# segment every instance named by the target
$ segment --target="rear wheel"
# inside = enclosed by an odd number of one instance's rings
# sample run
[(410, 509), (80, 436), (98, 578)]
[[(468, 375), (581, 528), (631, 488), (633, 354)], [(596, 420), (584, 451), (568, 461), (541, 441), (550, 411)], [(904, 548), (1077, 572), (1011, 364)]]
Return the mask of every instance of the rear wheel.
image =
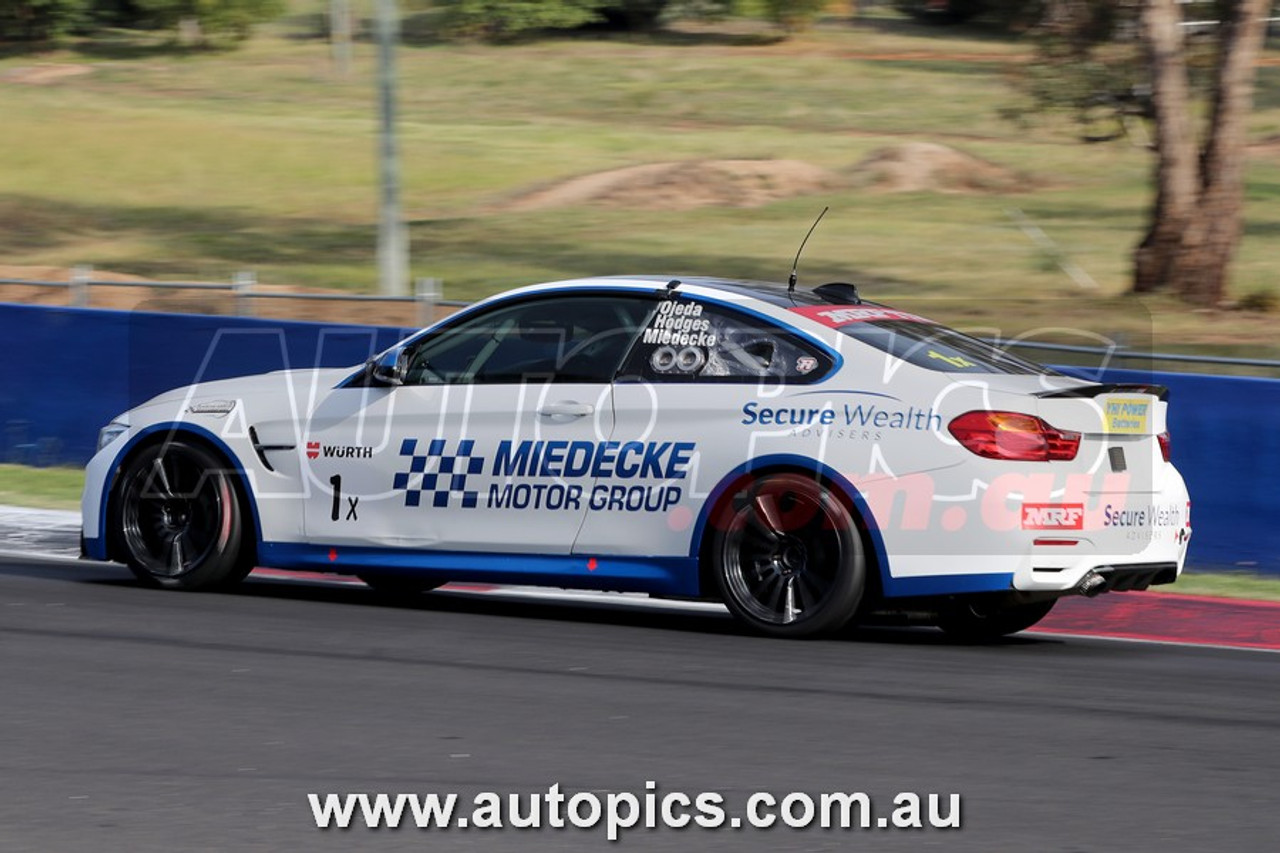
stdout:
[(241, 550), (244, 526), (235, 486), (225, 464), (202, 446), (183, 440), (172, 440), (144, 448), (130, 461), (123, 475), (116, 503), (118, 539), (124, 558), (136, 577), (149, 584), (171, 588), (197, 590), (229, 585), (242, 579), (252, 567)]
[(859, 605), (865, 587), (865, 555), (852, 516), (840, 500), (815, 479), (790, 472), (761, 477), (734, 495), (721, 514), (709, 551), (722, 598), (733, 615), (756, 630), (776, 636), (801, 637), (834, 632), (850, 620)]
[(1056, 603), (1056, 599), (1024, 604), (1012, 604), (977, 599), (969, 601), (959, 600), (939, 613), (938, 627), (956, 639), (965, 642), (984, 642), (1019, 632), (1035, 625), (1048, 614)]

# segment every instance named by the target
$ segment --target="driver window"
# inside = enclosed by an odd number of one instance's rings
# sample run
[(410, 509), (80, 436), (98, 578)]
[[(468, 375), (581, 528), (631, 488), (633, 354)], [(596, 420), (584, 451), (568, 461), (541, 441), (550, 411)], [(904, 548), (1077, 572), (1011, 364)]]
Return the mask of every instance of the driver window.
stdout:
[(423, 340), (408, 353), (405, 384), (518, 384), (524, 382), (564, 382), (591, 383), (612, 381), (621, 361), (653, 309), (654, 300), (628, 294), (532, 298), (513, 305), (501, 306), (462, 320)]

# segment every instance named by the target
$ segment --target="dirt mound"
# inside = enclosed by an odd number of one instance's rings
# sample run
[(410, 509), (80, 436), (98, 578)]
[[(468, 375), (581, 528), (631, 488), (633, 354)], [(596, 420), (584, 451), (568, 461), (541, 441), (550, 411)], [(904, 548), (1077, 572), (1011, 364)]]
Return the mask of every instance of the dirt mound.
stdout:
[(19, 66), (8, 69), (0, 74), (0, 81), (33, 85), (47, 85), (71, 77), (92, 73), (92, 67), (87, 65), (65, 64), (42, 64), (31, 66)]
[(886, 192), (917, 192), (924, 191), (944, 193), (1013, 192), (1032, 188), (1033, 181), (1025, 175), (947, 146), (924, 142), (911, 142), (879, 149), (867, 156), (851, 170), (855, 186)]
[(587, 205), (646, 210), (685, 210), (709, 206), (758, 207), (780, 199), (843, 188), (848, 182), (838, 174), (811, 164), (794, 160), (696, 160), (646, 164), (586, 175), (532, 190), (506, 203), (501, 209), (512, 211), (533, 211), (565, 206)]
[(843, 174), (797, 160), (700, 160), (652, 163), (585, 175), (532, 189), (499, 205), (499, 210), (523, 212), (584, 205), (637, 210), (685, 210), (713, 206), (744, 208), (761, 206), (782, 199), (809, 194), (858, 188), (887, 192), (927, 191), (944, 193), (1025, 191), (1035, 186), (1028, 176), (947, 146), (924, 142), (911, 142), (877, 150)]
[(1273, 156), (1280, 155), (1280, 134), (1272, 134), (1248, 145), (1248, 150), (1250, 154), (1257, 154)]

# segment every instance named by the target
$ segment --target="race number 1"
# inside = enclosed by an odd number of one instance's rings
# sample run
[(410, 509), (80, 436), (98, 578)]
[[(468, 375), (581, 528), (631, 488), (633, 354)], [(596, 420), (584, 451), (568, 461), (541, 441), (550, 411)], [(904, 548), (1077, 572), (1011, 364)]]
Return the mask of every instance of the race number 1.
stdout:
[(329, 481), (332, 487), (331, 521), (339, 521), (341, 498), (341, 475), (336, 475), (331, 476)]
[[(341, 486), (342, 480), (341, 475), (332, 475), (329, 481), (332, 487), (331, 520), (335, 522), (339, 520), (341, 512), (342, 498)], [(351, 521), (358, 521), (357, 509), (359, 497), (349, 497), (347, 501), (347, 512), (344, 520)]]

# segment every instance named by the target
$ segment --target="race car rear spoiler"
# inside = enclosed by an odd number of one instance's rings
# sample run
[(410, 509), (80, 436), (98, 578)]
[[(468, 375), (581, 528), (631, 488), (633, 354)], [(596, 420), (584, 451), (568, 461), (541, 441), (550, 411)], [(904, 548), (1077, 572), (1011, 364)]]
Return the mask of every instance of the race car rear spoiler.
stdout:
[(1087, 385), (1055, 390), (1040, 392), (1035, 395), (1039, 398), (1067, 398), (1096, 397), (1108, 394), (1118, 393), (1145, 394), (1155, 396), (1161, 401), (1167, 401), (1169, 397), (1169, 390), (1166, 386), (1151, 384), (1094, 383)]

